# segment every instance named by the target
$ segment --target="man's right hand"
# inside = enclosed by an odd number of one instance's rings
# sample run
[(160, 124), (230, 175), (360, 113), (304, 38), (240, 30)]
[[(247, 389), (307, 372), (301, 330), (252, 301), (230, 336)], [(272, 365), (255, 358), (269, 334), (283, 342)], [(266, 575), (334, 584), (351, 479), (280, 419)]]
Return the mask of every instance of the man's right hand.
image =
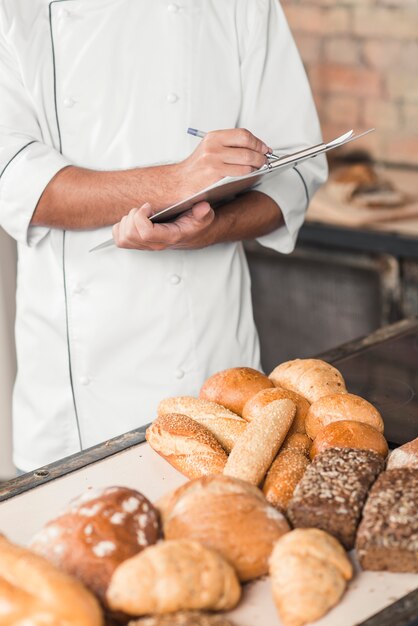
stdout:
[(239, 129), (219, 130), (210, 132), (204, 137), (191, 155), (175, 166), (179, 189), (182, 197), (189, 196), (227, 176), (241, 176), (251, 173), (267, 163), (266, 153), (272, 151), (267, 145), (246, 129), (238, 128)]

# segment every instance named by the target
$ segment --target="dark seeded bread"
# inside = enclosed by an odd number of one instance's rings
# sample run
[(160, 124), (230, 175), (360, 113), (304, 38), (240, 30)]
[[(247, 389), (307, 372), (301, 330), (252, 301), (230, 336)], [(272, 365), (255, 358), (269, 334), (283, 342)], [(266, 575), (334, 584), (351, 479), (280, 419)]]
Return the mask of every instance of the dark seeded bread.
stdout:
[(381, 474), (371, 490), (363, 512), (363, 518), (358, 531), (356, 542), (356, 547), (358, 558), (363, 569), (398, 572), (413, 572), (418, 573), (418, 468), (404, 468), (390, 470)]
[(370, 488), (378, 475), (384, 469), (384, 461), (381, 456), (369, 450), (330, 448), (315, 457), (313, 463), (309, 466), (295, 491), (287, 512), (290, 520), (294, 527), (308, 527), (319, 528), (329, 533), (339, 540), (347, 550), (353, 549), (356, 531), (359, 523), (363, 506)]

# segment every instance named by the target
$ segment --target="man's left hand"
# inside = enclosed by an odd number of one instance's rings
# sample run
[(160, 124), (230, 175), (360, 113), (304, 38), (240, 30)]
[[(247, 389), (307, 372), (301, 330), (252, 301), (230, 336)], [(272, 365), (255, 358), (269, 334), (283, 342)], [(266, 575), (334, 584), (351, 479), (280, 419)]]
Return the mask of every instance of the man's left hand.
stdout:
[(200, 202), (175, 220), (167, 223), (153, 223), (149, 218), (153, 213), (151, 205), (147, 203), (139, 208), (134, 208), (117, 224), (113, 228), (113, 236), (117, 247), (132, 249), (154, 251), (169, 249), (194, 249), (204, 247), (212, 243), (207, 235), (215, 216), (213, 209), (207, 202)]

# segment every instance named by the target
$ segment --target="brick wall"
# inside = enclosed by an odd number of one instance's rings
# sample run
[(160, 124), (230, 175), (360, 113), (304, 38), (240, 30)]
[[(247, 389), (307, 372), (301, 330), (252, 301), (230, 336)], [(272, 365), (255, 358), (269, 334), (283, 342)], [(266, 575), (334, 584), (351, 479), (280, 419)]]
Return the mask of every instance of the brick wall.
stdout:
[(329, 139), (352, 127), (361, 130), (374, 126), (378, 131), (363, 141), (362, 146), (369, 149), (377, 160), (392, 163), (418, 166), (418, 0), (282, 0), (282, 4), (305, 64), (317, 104), (325, 139)]

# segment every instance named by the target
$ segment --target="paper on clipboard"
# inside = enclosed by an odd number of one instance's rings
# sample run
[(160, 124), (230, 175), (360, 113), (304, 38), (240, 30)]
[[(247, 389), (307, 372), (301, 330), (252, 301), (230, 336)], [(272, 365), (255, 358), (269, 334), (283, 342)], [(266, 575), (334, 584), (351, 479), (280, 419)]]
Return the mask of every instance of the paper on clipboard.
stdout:
[[(196, 203), (205, 201), (216, 207), (243, 192), (255, 188), (264, 176), (270, 177), (275, 176), (288, 169), (295, 167), (301, 162), (360, 138), (374, 130), (370, 129), (357, 135), (351, 130), (330, 142), (304, 148), (290, 154), (284, 154), (269, 165), (264, 166), (258, 170), (247, 175), (236, 177), (227, 177), (189, 197), (156, 213), (148, 219), (155, 223), (167, 222), (193, 207)], [(93, 248), (90, 252), (114, 245), (114, 240), (110, 239)]]

